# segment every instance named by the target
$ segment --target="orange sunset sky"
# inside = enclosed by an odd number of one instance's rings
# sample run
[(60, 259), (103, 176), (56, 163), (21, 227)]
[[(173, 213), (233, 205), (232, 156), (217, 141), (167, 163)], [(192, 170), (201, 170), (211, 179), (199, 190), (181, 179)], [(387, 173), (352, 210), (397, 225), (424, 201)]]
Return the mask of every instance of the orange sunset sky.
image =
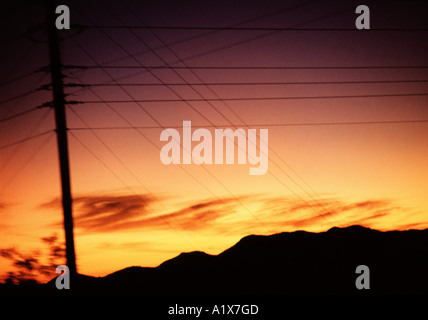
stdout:
[[(357, 1), (317, 1), (160, 2), (138, 1), (65, 1), (71, 12), (71, 30), (60, 30), (62, 60), (65, 76), (67, 100), (80, 103), (67, 105), (67, 117), (77, 264), (79, 273), (101, 276), (132, 265), (155, 266), (183, 252), (198, 250), (217, 255), (248, 234), (269, 234), (293, 230), (324, 231), (334, 226), (360, 225), (381, 230), (423, 229), (428, 227), (428, 84), (427, 5), (422, 3), (369, 2), (371, 30), (339, 31), (334, 29), (355, 29)], [(38, 249), (43, 259), (44, 247), (41, 238), (56, 234), (63, 239), (59, 170), (53, 109), (41, 105), (52, 100), (50, 90), (36, 90), (50, 82), (50, 73), (34, 71), (49, 64), (46, 31), (39, 24), (44, 22), (44, 7), (36, 3), (20, 6), (11, 1), (1, 3), (0, 134), (0, 249), (14, 248), (27, 255)], [(160, 159), (160, 149), (166, 144), (159, 139), (163, 129), (174, 127), (182, 135), (182, 123), (190, 119), (193, 128), (224, 129), (269, 129), (269, 166), (266, 175), (249, 175), (250, 164), (163, 165)], [(10, 260), (0, 256), (0, 281), (14, 268)], [(122, 26), (148, 26), (169, 28), (126, 28)], [(277, 28), (306, 28), (299, 31)]]

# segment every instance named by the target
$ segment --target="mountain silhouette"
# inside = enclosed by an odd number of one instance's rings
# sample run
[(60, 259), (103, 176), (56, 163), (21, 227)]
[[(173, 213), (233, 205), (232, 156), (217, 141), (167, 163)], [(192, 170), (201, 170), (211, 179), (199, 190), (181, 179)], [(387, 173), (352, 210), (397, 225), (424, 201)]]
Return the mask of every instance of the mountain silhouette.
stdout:
[[(316, 233), (301, 231), (287, 232), (266, 236), (251, 235), (243, 238), (232, 247), (217, 255), (210, 255), (199, 251), (184, 253), (153, 268), (129, 267), (100, 278), (78, 275), (71, 279), (71, 290), (56, 290), (55, 279), (44, 285), (33, 286), (31, 290), (23, 288), (15, 288), (15, 295), (24, 292), (31, 294), (36, 292), (49, 295), (100, 295), (191, 296), (280, 295), (359, 295), (428, 294), (428, 230), (389, 231), (383, 232), (359, 226), (353, 226), (344, 228), (335, 227), (325, 232)], [(355, 269), (360, 265), (366, 265), (370, 272), (370, 289), (358, 290), (354, 284), (358, 276)], [(1, 293), (8, 292), (3, 284)]]

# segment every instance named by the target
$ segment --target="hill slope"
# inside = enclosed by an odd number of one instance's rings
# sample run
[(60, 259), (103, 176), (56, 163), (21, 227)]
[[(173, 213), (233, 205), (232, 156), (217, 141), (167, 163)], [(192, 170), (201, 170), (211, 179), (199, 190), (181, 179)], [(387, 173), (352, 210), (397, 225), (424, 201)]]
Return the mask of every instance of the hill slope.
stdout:
[[(62, 290), (61, 294), (80, 294), (133, 295), (296, 295), (351, 294), (409, 294), (428, 293), (428, 230), (418, 230), (382, 232), (358, 226), (343, 228), (333, 228), (323, 233), (313, 233), (300, 231), (263, 236), (247, 236), (240, 240), (237, 244), (216, 256), (198, 252), (183, 253), (155, 268), (132, 267), (121, 270), (102, 278), (93, 278), (75, 279), (73, 290)], [(355, 273), (357, 265), (367, 265), (370, 270), (370, 290), (357, 290), (354, 283), (359, 274)], [(58, 293), (52, 281), (44, 288), (45, 292)]]

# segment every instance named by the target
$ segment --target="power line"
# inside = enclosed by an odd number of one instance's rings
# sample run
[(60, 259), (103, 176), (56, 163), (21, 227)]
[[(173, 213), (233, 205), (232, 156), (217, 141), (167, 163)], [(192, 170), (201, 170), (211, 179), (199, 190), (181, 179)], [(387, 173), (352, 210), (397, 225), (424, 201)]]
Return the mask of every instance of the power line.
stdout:
[(146, 185), (141, 182), (141, 181), (116, 154), (104, 141), (95, 131), (94, 129), (90, 127), (86, 121), (75, 111), (73, 107), (70, 106), (69, 108), (75, 115), (97, 139), (109, 152), (126, 170), (129, 174), (133, 176), (136, 181), (147, 190), (147, 191), (154, 199), (158, 199), (156, 197)]
[(33, 108), (17, 113), (10, 116), (5, 117), (5, 118), (0, 119), (0, 123), (11, 120), (18, 117), (26, 115), (35, 111), (39, 109), (38, 107), (33, 107)]
[[(158, 83), (120, 83), (117, 85), (124, 86), (169, 86), (263, 86), (286, 85), (330, 85), (353, 84), (379, 84), (402, 83), (424, 83), (428, 82), (428, 80), (363, 80), (359, 81), (317, 81), (313, 82), (309, 81), (290, 81), (268, 82), (219, 82), (187, 83), (164, 83), (166, 84)], [(89, 83), (82, 86), (102, 87), (109, 86), (116, 86), (116, 84), (110, 83)]]
[(396, 65), (384, 66), (313, 66), (174, 66), (170, 63), (169, 66), (163, 65), (88, 65), (71, 65), (65, 66), (65, 68), (88, 69), (98, 68), (109, 69), (174, 69), (179, 70), (181, 69), (186, 70), (190, 69), (197, 70), (325, 70), (364, 69), (427, 69), (428, 65), (422, 65), (418, 66), (406, 65), (400, 66)]
[(0, 105), (3, 104), (25, 97), (26, 97), (39, 91), (41, 90), (37, 89), (34, 89), (29, 91), (28, 91), (14, 96), (0, 101)]
[[(2, 185), (1, 190), (2, 191), (12, 183), (24, 170), (28, 165), (41, 151), (47, 144), (50, 139), (53, 135), (47, 135), (46, 139), (43, 140), (39, 146), (35, 148), (32, 154), (30, 154), (21, 167)], [(48, 131), (43, 134), (37, 135), (40, 136), (53, 132), (52, 130)]]
[(17, 81), (21, 80), (39, 72), (38, 70), (34, 70), (34, 71), (29, 72), (16, 77), (8, 80), (6, 80), (0, 83), (0, 86), (2, 86), (10, 84)]
[[(83, 25), (79, 24), (74, 26), (79, 28), (88, 29), (94, 28), (99, 29), (124, 29), (129, 30), (133, 29), (154, 30), (204, 30), (227, 31), (285, 31), (322, 32), (328, 31), (339, 32), (362, 32), (355, 28), (318, 28), (274, 27), (230, 27), (208, 26), (158, 26), (136, 25)], [(428, 28), (371, 28), (369, 29), (365, 29), (364, 32), (368, 31), (373, 32), (427, 32)]]
[[(118, 78), (116, 80), (121, 80), (148, 72), (152, 69), (204, 69), (235, 69), (239, 70), (248, 69), (298, 69), (350, 69), (382, 69), (386, 68), (403, 69), (428, 68), (428, 66), (380, 66), (382, 67), (376, 66), (353, 66), (349, 67), (337, 66), (318, 67), (314, 66), (310, 67), (287, 67), (281, 66), (277, 67), (267, 66), (256, 67), (252, 66), (251, 67), (217, 66), (200, 66), (190, 67), (186, 65), (186, 67), (178, 67), (172, 66), (176, 63), (196, 58), (227, 49), (274, 34), (279, 31), (272, 31), (264, 34), (249, 38), (230, 44), (198, 53), (170, 62), (168, 66), (143, 66), (139, 61), (138, 66), (110, 66), (104, 65), (80, 66), (70, 65), (65, 67), (72, 68), (102, 68), (105, 70), (111, 68), (119, 68), (144, 69), (141, 71)], [(324, 15), (295, 25), (292, 27), (297, 27), (304, 24), (311, 23), (340, 14), (347, 10), (340, 10), (330, 14)], [(196, 36), (175, 41), (169, 44), (169, 46), (173, 45), (207, 34), (213, 33), (219, 31), (210, 31)], [(106, 63), (112, 63), (124, 60), (129, 59), (129, 54), (125, 57), (111, 60)], [(314, 0), (306, 3), (286, 9), (286, 11), (292, 10), (314, 2)], [(136, 55), (144, 54), (154, 50), (152, 49), (148, 50), (144, 50), (134, 54), (134, 59)], [(165, 48), (168, 44), (157, 46), (155, 49), (160, 49)], [(240, 25), (240, 23), (237, 24), (232, 26)]]
[[(329, 126), (352, 125), (373, 125), (396, 124), (407, 124), (428, 123), (428, 119), (422, 119), (420, 120), (396, 120), (374, 121), (341, 122), (317, 122), (295, 123), (267, 123), (249, 124), (245, 124), (246, 127), (289, 127), (312, 126)], [(122, 127), (118, 126), (98, 127), (74, 127), (67, 129), (72, 131), (74, 130), (78, 131), (83, 130), (121, 130), (140, 129), (142, 130), (172, 128), (175, 129), (181, 129), (183, 125), (173, 125), (169, 126), (144, 126)], [(233, 124), (209, 125), (196, 125), (192, 123), (192, 127), (196, 128), (200, 127), (207, 128), (217, 128), (233, 126), (238, 127), (241, 125)]]
[[(260, 19), (267, 18), (281, 13), (288, 12), (298, 9), (317, 2), (317, 0), (313, 0), (297, 4), (292, 6), (264, 14), (229, 25), (229, 27), (233, 27), (238, 26), (256, 21)], [(220, 32), (215, 30), (210, 30), (210, 31), (199, 33), (198, 34), (173, 41), (167, 45), (172, 46), (185, 43), (186, 42), (200, 38), (213, 34)], [(113, 63), (126, 60), (130, 57), (126, 56), (127, 57), (117, 58), (108, 61), (105, 63)], [(143, 50), (134, 54), (134, 56), (138, 56), (146, 53), (151, 50)], [(162, 49), (167, 46), (162, 44), (151, 49), (158, 50)], [(126, 2), (123, 2), (123, 5), (128, 8), (129, 11), (133, 13), (135, 10), (130, 9)], [(306, 22), (306, 23), (316, 21), (319, 19), (315, 19)], [(332, 14), (334, 15), (345, 11), (345, 10)], [(266, 34), (267, 37), (270, 34)], [(174, 64), (175, 62), (170, 63)], [(325, 17), (321, 17), (321, 19)]]
[(16, 145), (22, 143), (32, 140), (47, 134), (51, 132), (52, 132), (52, 130), (48, 130), (26, 138), (1, 146), (0, 145), (0, 150)]
[[(8, 67), (6, 72), (4, 73), (7, 75), (11, 74), (12, 72), (12, 70), (14, 70), (24, 62), (28, 57), (36, 45), (34, 42), (32, 45), (25, 50), (22, 56), (20, 56), (18, 60), (14, 63), (10, 63), (6, 66)], [(12, 80), (7, 80), (2, 82), (4, 83), (4, 82), (8, 83)], [(1, 80), (3, 80), (4, 77), (3, 76)]]
[[(261, 39), (274, 34), (278, 33), (280, 31), (271, 31), (262, 34), (244, 39), (236, 42), (212, 49), (190, 55), (175, 61), (171, 61), (168, 68), (173, 65), (181, 61), (185, 61), (205, 56), (214, 53), (227, 49), (230, 49), (237, 46), (245, 44), (249, 42)], [(315, 18), (307, 20), (301, 23), (296, 24), (292, 27), (296, 27), (328, 18), (330, 18), (346, 11), (348, 9), (338, 10), (338, 11)], [(129, 77), (138, 75), (142, 74), (146, 72), (150, 72), (150, 69), (145, 67), (138, 61), (139, 68), (144, 70), (118, 79), (116, 80), (121, 80)], [(152, 47), (150, 50), (145, 50), (141, 52), (133, 54), (133, 58), (138, 55), (144, 54), (154, 50)], [(300, 7), (314, 2), (312, 1), (306, 3), (292, 7), (286, 10), (293, 10)], [(108, 63), (111, 63), (129, 59), (129, 54), (126, 57), (109, 61)], [(178, 40), (168, 45), (177, 44), (191, 39), (186, 37), (186, 39)], [(160, 49), (166, 47), (163, 45), (159, 46), (154, 49)], [(200, 36), (213, 32), (217, 31), (209, 31), (209, 32), (200, 34)], [(99, 63), (97, 66), (102, 68)], [(99, 30), (103, 31), (102, 29)]]
[[(136, 180), (140, 185), (144, 187), (153, 199), (162, 205), (166, 211), (166, 208), (154, 193), (144, 184), (141, 181), (116, 154), (104, 141), (95, 131), (90, 128), (85, 120), (70, 106), (70, 110), (82, 121), (97, 139), (109, 152)], [(145, 200), (120, 178), (121, 177), (103, 161), (87, 146), (75, 135), (72, 132), (71, 134), (91, 155), (97, 160), (129, 190), (133, 194), (142, 200)], [(172, 225), (163, 215), (160, 215), (161, 219), (170, 227), (174, 229), (177, 233), (181, 233), (175, 228), (177, 227)], [(184, 235), (184, 238), (192, 245), (193, 245)], [(150, 206), (150, 201), (148, 205)]]
[(364, 98), (372, 98), (395, 97), (428, 96), (428, 93), (405, 93), (401, 94), (383, 94), (349, 95), (343, 95), (321, 96), (299, 96), (277, 97), (244, 97), (222, 98), (208, 98), (200, 99), (196, 98), (180, 99), (145, 99), (123, 100), (109, 100), (101, 101), (91, 100), (81, 101), (78, 103), (87, 104), (97, 104), (105, 102), (112, 103), (156, 103), (179, 102), (204, 102), (211, 101), (209, 102), (222, 101), (255, 101), (278, 100), (299, 100), (322, 99), (341, 99)]
[[(218, 66), (206, 66), (195, 67), (187, 66), (181, 66), (177, 67), (171, 66), (153, 66), (149, 67), (141, 66), (100, 66), (90, 66), (104, 69), (125, 68), (148, 69), (153, 68), (177, 70), (182, 69), (187, 69), (191, 71), (195, 70), (210, 69), (214, 70), (219, 68), (224, 70), (228, 69), (245, 70), (257, 69), (270, 70), (280, 69), (289, 70), (296, 69), (307, 70), (314, 69), (318, 70), (341, 69), (415, 69), (419, 68), (421, 69), (428, 68), (428, 66), (352, 66), (316, 67), (286, 67), (282, 66), (274, 67), (265, 66), (259, 67), (248, 67)], [(347, 84), (370, 84), (409, 83), (424, 83), (428, 81), (424, 79), (408, 79), (404, 80), (373, 80), (351, 81), (328, 81), (306, 82), (287, 81), (281, 82), (238, 82), (222, 83), (218, 82), (208, 83), (202, 81), (199, 83), (165, 83), (166, 86), (183, 86), (187, 85), (196, 86), (217, 86), (225, 86), (240, 85), (244, 86), (257, 85), (324, 85)], [(121, 86), (162, 86), (164, 83), (118, 83), (117, 80), (122, 80), (137, 75), (138, 73), (117, 78), (117, 79), (104, 83), (82, 84), (78, 86), (83, 87), (73, 93), (79, 92), (90, 86), (98, 87), (109, 86), (114, 86), (116, 83)], [(81, 68), (78, 66), (69, 66), (66, 67), (70, 69)]]
[(16, 35), (0, 43), (0, 47), (5, 46), (10, 44), (10, 43), (23, 38), (29, 38), (31, 33), (34, 33), (42, 29), (43, 25), (44, 24), (35, 24), (27, 29), (26, 31)]
[[(45, 112), (34, 125), (30, 130), (29, 134), (31, 137), (34, 133), (41, 125), (50, 113), (51, 110), (47, 109)], [(2, 172), (4, 169), (12, 160), (17, 154), (21, 146), (22, 148), (23, 144), (16, 144), (14, 149), (11, 154), (5, 162), (3, 162), (0, 168), (0, 172)]]
[[(250, 37), (233, 43), (224, 45), (220, 47), (193, 54), (192, 54), (181, 59), (184, 61), (187, 61), (193, 59), (198, 58), (212, 54), (226, 49), (230, 49), (237, 46), (245, 44), (249, 42), (261, 39), (275, 34), (281, 32), (277, 30), (273, 31), (269, 31), (262, 34)], [(314, 18), (298, 24), (291, 27), (296, 28), (300, 26), (300, 25), (304, 25), (310, 23), (316, 22), (323, 19), (330, 18), (344, 12), (348, 11), (348, 9), (343, 9), (332, 13), (324, 15), (320, 17)], [(180, 61), (173, 61), (168, 64), (172, 65)], [(102, 28), (98, 30), (104, 31)], [(145, 71), (149, 71), (147, 68)], [(142, 52), (145, 53), (146, 51)]]
[(113, 175), (125, 186), (133, 193), (135, 192), (120, 178), (120, 176), (113, 170), (102, 160), (85, 144), (74, 134), (71, 132), (70, 131), (71, 136), (95, 158)]
[[(15, 114), (9, 115), (16, 108), (8, 108), (6, 111), (3, 119), (0, 119), (0, 123), (6, 121), (22, 116), (37, 110), (42, 106), (38, 106)], [(29, 96), (34, 93), (41, 90), (42, 86), (35, 89), (25, 92), (4, 100), (0, 102), (0, 104), (5, 104), (15, 100)], [(29, 77), (39, 72), (43, 69), (41, 68), (22, 75), (10, 80), (3, 82), (0, 86), (5, 86), (12, 83), (16, 82)], [(38, 79), (36, 79), (35, 83), (43, 83), (45, 78), (47, 74), (43, 73)]]

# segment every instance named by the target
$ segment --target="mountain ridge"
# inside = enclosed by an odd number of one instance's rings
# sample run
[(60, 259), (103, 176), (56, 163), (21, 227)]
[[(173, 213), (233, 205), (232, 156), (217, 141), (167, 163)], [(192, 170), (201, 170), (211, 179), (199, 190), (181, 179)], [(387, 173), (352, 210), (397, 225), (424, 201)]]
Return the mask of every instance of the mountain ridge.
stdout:
[[(183, 253), (151, 269), (152, 282), (146, 280), (144, 276), (134, 278), (135, 282), (145, 286), (151, 294), (200, 295), (285, 294), (289, 295), (322, 294), (361, 294), (355, 287), (356, 267), (361, 264), (369, 266), (373, 276), (371, 292), (376, 294), (424, 292), (428, 286), (428, 276), (423, 271), (428, 269), (428, 246), (428, 230), (380, 231), (360, 226), (350, 226), (345, 228), (334, 227), (324, 232), (317, 233), (304, 231), (285, 232), (269, 235), (250, 235), (242, 238), (234, 245), (217, 255), (211, 255), (198, 251)], [(402, 283), (394, 284), (397, 265), (405, 272)], [(416, 269), (411, 265), (421, 265), (425, 268)], [(422, 275), (415, 281), (416, 273)], [(417, 255), (422, 251), (426, 255)]]
[[(54, 279), (44, 286), (45, 294), (78, 294), (82, 292), (86, 295), (142, 295), (147, 296), (184, 295), (200, 296), (221, 295), (338, 295), (428, 294), (428, 230), (380, 231), (360, 226), (351, 226), (344, 228), (332, 228), (324, 232), (317, 233), (304, 231), (286, 232), (269, 235), (250, 235), (242, 238), (234, 245), (217, 255), (211, 255), (200, 251), (186, 252), (164, 262), (157, 267), (149, 268), (135, 266), (122, 269), (100, 278), (91, 277), (71, 279), (74, 290), (55, 290)], [(358, 265), (366, 265), (370, 271), (370, 290), (358, 290), (354, 284), (359, 274), (355, 274)]]

